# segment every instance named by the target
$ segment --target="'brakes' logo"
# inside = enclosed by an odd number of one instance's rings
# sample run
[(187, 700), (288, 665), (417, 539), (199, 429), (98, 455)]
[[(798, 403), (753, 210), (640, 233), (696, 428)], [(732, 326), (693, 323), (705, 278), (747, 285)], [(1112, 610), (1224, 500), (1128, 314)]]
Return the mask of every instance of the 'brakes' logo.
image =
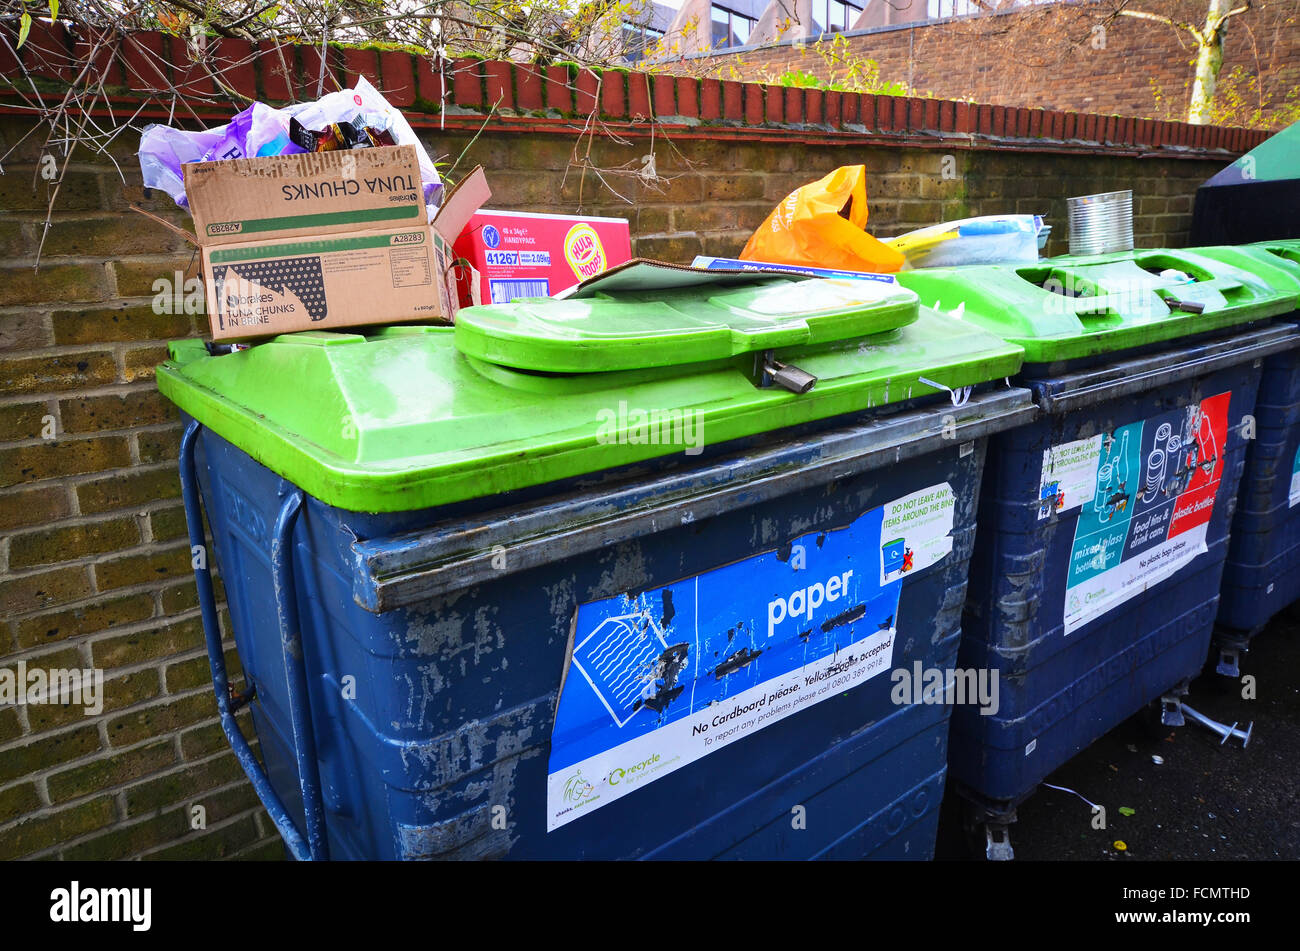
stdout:
[(570, 228), (564, 240), (564, 252), (566, 260), (579, 280), (585, 280), (603, 272), (606, 268), (606, 255), (597, 232), (589, 224), (579, 223)]

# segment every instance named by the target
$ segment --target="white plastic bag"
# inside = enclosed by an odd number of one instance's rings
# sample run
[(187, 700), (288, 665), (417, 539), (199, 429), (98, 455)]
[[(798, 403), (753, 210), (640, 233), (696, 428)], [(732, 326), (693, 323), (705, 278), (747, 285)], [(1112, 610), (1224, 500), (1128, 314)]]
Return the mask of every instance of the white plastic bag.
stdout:
[(903, 253), (906, 259), (905, 269), (1004, 263), (1032, 263), (1038, 260), (1038, 235), (1042, 219), (1033, 215), (990, 215), (958, 220), (927, 227), (884, 241), (890, 246)]
[(413, 145), (417, 149), (426, 204), (432, 212), (441, 202), (443, 186), (435, 167), (424, 146), (400, 111), (393, 108), (365, 77), (359, 77), (355, 87), (328, 94), (315, 102), (294, 104), (279, 110), (286, 115), (294, 117), (307, 129), (317, 130), (339, 121), (351, 121), (358, 113), (382, 117), (396, 145)]

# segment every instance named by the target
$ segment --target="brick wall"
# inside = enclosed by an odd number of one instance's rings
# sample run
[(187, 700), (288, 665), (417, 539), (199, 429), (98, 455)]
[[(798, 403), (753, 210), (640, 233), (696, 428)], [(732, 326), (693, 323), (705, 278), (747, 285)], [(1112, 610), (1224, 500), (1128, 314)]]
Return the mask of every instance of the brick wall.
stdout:
[[(211, 694), (175, 468), (180, 431), (175, 410), (159, 396), (152, 379), (167, 340), (203, 332), (204, 316), (154, 312), (154, 281), (195, 274), (192, 254), (174, 234), (128, 210), (132, 201), (185, 225), (189, 220), (163, 196), (144, 194), (134, 156), (135, 133), (120, 136), (108, 157), (77, 151), (65, 170), (38, 269), (34, 268), (50, 184), (40, 177), (42, 139), (16, 93), (0, 83), (0, 155), (16, 146), (0, 177), (0, 667), (101, 668), (106, 680), (105, 708), (97, 717), (62, 706), (0, 707), (0, 857), (279, 857), (279, 841), (224, 743)], [(495, 191), (495, 207), (623, 215), (632, 220), (635, 252), (679, 262), (701, 252), (734, 255), (773, 205), (791, 189), (841, 164), (864, 163), (870, 171), (871, 229), (883, 236), (959, 215), (1005, 211), (1045, 213), (1057, 227), (1053, 250), (1064, 250), (1066, 195), (1133, 187), (1139, 242), (1176, 245), (1186, 240), (1195, 185), (1262, 137), (1255, 132), (957, 103), (830, 94), (668, 77), (460, 61), (447, 76), (448, 98), (440, 115), (441, 81), (426, 64), (403, 54), (334, 50), (330, 63), (340, 80), (361, 71), (387, 88), (436, 154), (456, 163), (457, 175), (482, 162)], [(144, 94), (126, 59), (111, 109), (120, 117), (135, 115)], [(253, 93), (274, 83), (270, 70), (249, 68), (239, 79)], [(232, 111), (195, 98), (189, 105), (213, 123)], [(167, 118), (166, 102), (141, 111), (136, 123)], [(313, 51), (288, 48), (289, 63), (300, 71)], [(191, 809), (206, 809), (206, 829), (191, 829)], [(650, 154), (657, 179), (645, 179)]]
[[(1101, 16), (1096, 2), (1040, 5), (1026, 10), (843, 34), (854, 56), (877, 61), (881, 81), (902, 83), (933, 96), (1016, 106), (1038, 106), (1160, 119), (1179, 119), (1186, 115), (1195, 50), (1187, 33), (1159, 23), (1124, 16), (1104, 24), (1104, 33), (1092, 33)], [(1250, 12), (1231, 19), (1226, 39), (1220, 101), (1226, 103), (1234, 88), (1246, 98), (1236, 113), (1240, 120), (1266, 96), (1270, 103), (1260, 127), (1278, 128), (1296, 118), (1294, 98), (1290, 112), (1280, 111), (1300, 82), (1300, 0), (1256, 0)], [(825, 80), (843, 77), (843, 65), (831, 65), (813, 49), (790, 41), (769, 46), (694, 58), (664, 67), (677, 72), (741, 79), (775, 79), (790, 71), (803, 71)], [(1258, 90), (1235, 83), (1229, 78), (1237, 67), (1259, 78)], [(1198, 14), (1193, 4), (1187, 15)]]
[[(177, 414), (157, 392), (151, 380), (168, 338), (194, 334), (194, 317), (155, 314), (150, 305), (152, 280), (188, 263), (173, 235), (124, 211), (129, 192), (108, 162), (73, 161), (67, 169), (39, 273), (30, 264), (44, 218), (44, 186), (32, 193), (35, 152), (21, 149), (0, 178), (0, 435), (0, 654), (5, 667), (23, 659), (29, 668), (98, 668), (104, 670), (103, 714), (86, 718), (80, 708), (57, 706), (0, 707), (0, 859), (31, 854), (84, 858), (217, 856), (280, 854), (267, 823), (254, 815), (257, 804), (216, 723), (176, 476)], [(0, 124), (0, 151), (7, 151), (31, 125), (10, 119)], [(206, 829), (190, 829), (194, 804), (206, 810)], [(131, 161), (129, 146), (117, 158)]]

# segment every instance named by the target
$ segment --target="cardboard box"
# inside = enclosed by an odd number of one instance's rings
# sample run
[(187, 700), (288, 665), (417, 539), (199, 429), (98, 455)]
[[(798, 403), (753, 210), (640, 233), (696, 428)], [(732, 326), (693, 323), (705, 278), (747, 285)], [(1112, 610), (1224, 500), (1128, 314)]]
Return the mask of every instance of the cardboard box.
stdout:
[(431, 319), (455, 314), (447, 287), (438, 277), (445, 271), (446, 248), (438, 246), (439, 235), (428, 225), (408, 229), (341, 233), (322, 238), (281, 239), (204, 247), (203, 262), (213, 339), (239, 338), (314, 329), (332, 329), (374, 323)]
[(524, 213), (481, 209), (474, 214), (455, 245), (456, 254), (467, 261), (478, 274), (477, 282), (461, 281), (461, 303), (502, 303), (518, 297), (554, 295), (631, 259), (629, 225), (625, 219)]
[(283, 237), (317, 236), (365, 229), (407, 227), (429, 223), (423, 199), (417, 151), (413, 145), (366, 149), (183, 164), (186, 193), (198, 238), (203, 245), (243, 242), (268, 236)]
[(472, 214), (491, 195), (480, 167), (447, 194), (432, 224), (426, 222), (415, 148), (401, 146), (357, 151), (245, 159), (185, 166), (187, 193), (200, 240), (211, 333), (215, 340), (264, 336), (310, 329), (337, 329), (370, 324), (453, 319), (458, 305), (452, 244)]

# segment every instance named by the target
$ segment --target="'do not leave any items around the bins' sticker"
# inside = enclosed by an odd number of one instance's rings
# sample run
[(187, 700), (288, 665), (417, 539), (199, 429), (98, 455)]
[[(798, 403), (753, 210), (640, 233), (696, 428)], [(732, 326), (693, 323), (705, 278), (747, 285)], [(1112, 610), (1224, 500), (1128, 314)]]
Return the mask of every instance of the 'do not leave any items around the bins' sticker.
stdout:
[(1054, 446), (1044, 452), (1038, 504), (1039, 519), (1080, 508), (1068, 566), (1063, 620), (1066, 635), (1178, 572), (1206, 550), (1207, 533), (1223, 469), (1230, 393), (1225, 392), (1185, 407), (1128, 424), (1090, 438)]
[(547, 827), (551, 832), (765, 727), (855, 687), (890, 669), (903, 580), (951, 553), (955, 503), (950, 485), (944, 482), (867, 511), (843, 528), (805, 534), (787, 545), (657, 588), (579, 605), (552, 733), (548, 770)]

